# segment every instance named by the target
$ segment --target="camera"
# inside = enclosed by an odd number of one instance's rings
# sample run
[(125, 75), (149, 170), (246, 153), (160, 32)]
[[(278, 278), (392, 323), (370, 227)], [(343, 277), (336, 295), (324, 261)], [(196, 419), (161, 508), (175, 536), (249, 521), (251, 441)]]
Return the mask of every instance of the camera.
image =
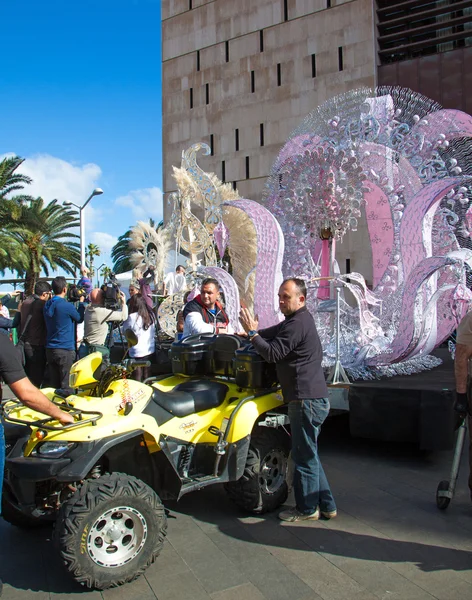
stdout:
[(67, 300), (72, 303), (79, 302), (81, 297), (86, 297), (87, 293), (84, 289), (80, 288), (75, 284), (71, 284), (68, 288), (67, 293)]
[(115, 273), (110, 273), (106, 286), (104, 293), (105, 298), (104, 301), (105, 308), (109, 310), (114, 311), (120, 310), (122, 306), (120, 296), (120, 285), (116, 278)]

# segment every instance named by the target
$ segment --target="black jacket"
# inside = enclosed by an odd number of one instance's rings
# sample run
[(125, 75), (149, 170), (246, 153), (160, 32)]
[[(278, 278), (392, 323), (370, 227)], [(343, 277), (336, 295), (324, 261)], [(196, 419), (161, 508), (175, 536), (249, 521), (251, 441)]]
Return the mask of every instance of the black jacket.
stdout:
[(199, 312), (202, 316), (204, 322), (213, 324), (218, 323), (222, 323), (227, 327), (229, 320), (224, 310), (219, 302), (216, 302), (215, 307), (217, 311), (215, 315), (209, 312), (205, 305), (201, 302), (201, 295), (198, 295), (184, 306), (183, 313), (184, 320), (190, 312)]
[(285, 402), (311, 398), (323, 398), (329, 396), (321, 364), (322, 360), (322, 348), (313, 317), (309, 312), (306, 307), (302, 307), (279, 324), (275, 326), (257, 331), (260, 335), (253, 337), (252, 342), (257, 352), (268, 362), (275, 363)]

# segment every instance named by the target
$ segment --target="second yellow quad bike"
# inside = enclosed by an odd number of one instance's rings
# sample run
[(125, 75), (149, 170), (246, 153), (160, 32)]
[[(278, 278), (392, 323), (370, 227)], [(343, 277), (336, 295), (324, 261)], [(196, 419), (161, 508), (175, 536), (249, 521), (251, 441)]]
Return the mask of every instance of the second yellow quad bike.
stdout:
[(49, 521), (55, 521), (54, 539), (65, 567), (76, 581), (89, 587), (103, 589), (133, 580), (149, 566), (160, 553), (166, 533), (166, 515), (161, 499), (178, 499), (187, 493), (222, 481), (230, 498), (240, 507), (255, 514), (273, 510), (286, 500), (288, 491), (286, 479), (290, 442), (285, 426), (289, 422), (276, 379), (274, 366), (266, 363), (236, 336), (215, 336), (204, 334), (173, 343), (170, 352), (173, 375), (140, 383), (127, 377), (143, 363), (129, 358), (119, 364), (103, 367), (101, 353), (93, 353), (73, 364), (70, 375), (72, 394), (50, 389), (43, 390), (49, 398), (74, 416), (74, 424), (64, 426), (12, 400), (4, 405), (4, 417), (7, 422), (25, 426), (7, 454), (2, 509), (4, 518), (14, 525), (31, 527)]

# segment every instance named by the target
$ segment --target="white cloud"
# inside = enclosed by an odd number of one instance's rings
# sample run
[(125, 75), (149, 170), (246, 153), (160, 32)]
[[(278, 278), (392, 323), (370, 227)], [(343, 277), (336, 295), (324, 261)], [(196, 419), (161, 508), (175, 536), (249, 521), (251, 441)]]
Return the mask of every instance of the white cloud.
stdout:
[[(40, 196), (47, 202), (57, 198), (60, 202), (69, 201), (81, 205), (88, 197), (97, 184), (102, 172), (98, 165), (91, 163), (80, 165), (76, 165), (56, 157), (46, 154), (37, 154), (25, 159), (18, 171), (32, 178), (33, 182), (25, 188), (24, 192), (35, 197)], [(10, 153), (0, 156), (0, 161), (7, 156), (14, 156)], [(93, 217), (97, 218), (97, 212), (95, 208)]]
[(100, 256), (94, 258), (94, 263), (96, 267), (103, 263), (108, 264), (106, 265), (112, 267), (112, 262), (110, 254), (112, 247), (118, 242), (118, 238), (110, 234), (103, 232), (93, 232), (88, 236), (87, 236), (91, 243), (96, 244), (100, 248), (101, 252)]
[(136, 220), (142, 220), (147, 221), (150, 217), (159, 222), (163, 217), (163, 194), (161, 189), (156, 187), (133, 190), (126, 195), (118, 197), (115, 202), (115, 205), (130, 209)]

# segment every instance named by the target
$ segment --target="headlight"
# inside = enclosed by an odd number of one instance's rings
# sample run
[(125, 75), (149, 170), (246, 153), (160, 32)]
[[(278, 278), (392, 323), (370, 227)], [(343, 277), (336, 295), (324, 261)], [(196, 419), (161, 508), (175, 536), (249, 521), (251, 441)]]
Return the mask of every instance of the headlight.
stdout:
[(76, 384), (79, 374), (78, 372), (73, 372), (69, 374), (69, 387), (73, 388), (77, 387)]
[(58, 441), (58, 442), (51, 441), (49, 442), (45, 442), (37, 446), (33, 453), (45, 457), (54, 458), (58, 458), (64, 455), (74, 444), (74, 443)]

